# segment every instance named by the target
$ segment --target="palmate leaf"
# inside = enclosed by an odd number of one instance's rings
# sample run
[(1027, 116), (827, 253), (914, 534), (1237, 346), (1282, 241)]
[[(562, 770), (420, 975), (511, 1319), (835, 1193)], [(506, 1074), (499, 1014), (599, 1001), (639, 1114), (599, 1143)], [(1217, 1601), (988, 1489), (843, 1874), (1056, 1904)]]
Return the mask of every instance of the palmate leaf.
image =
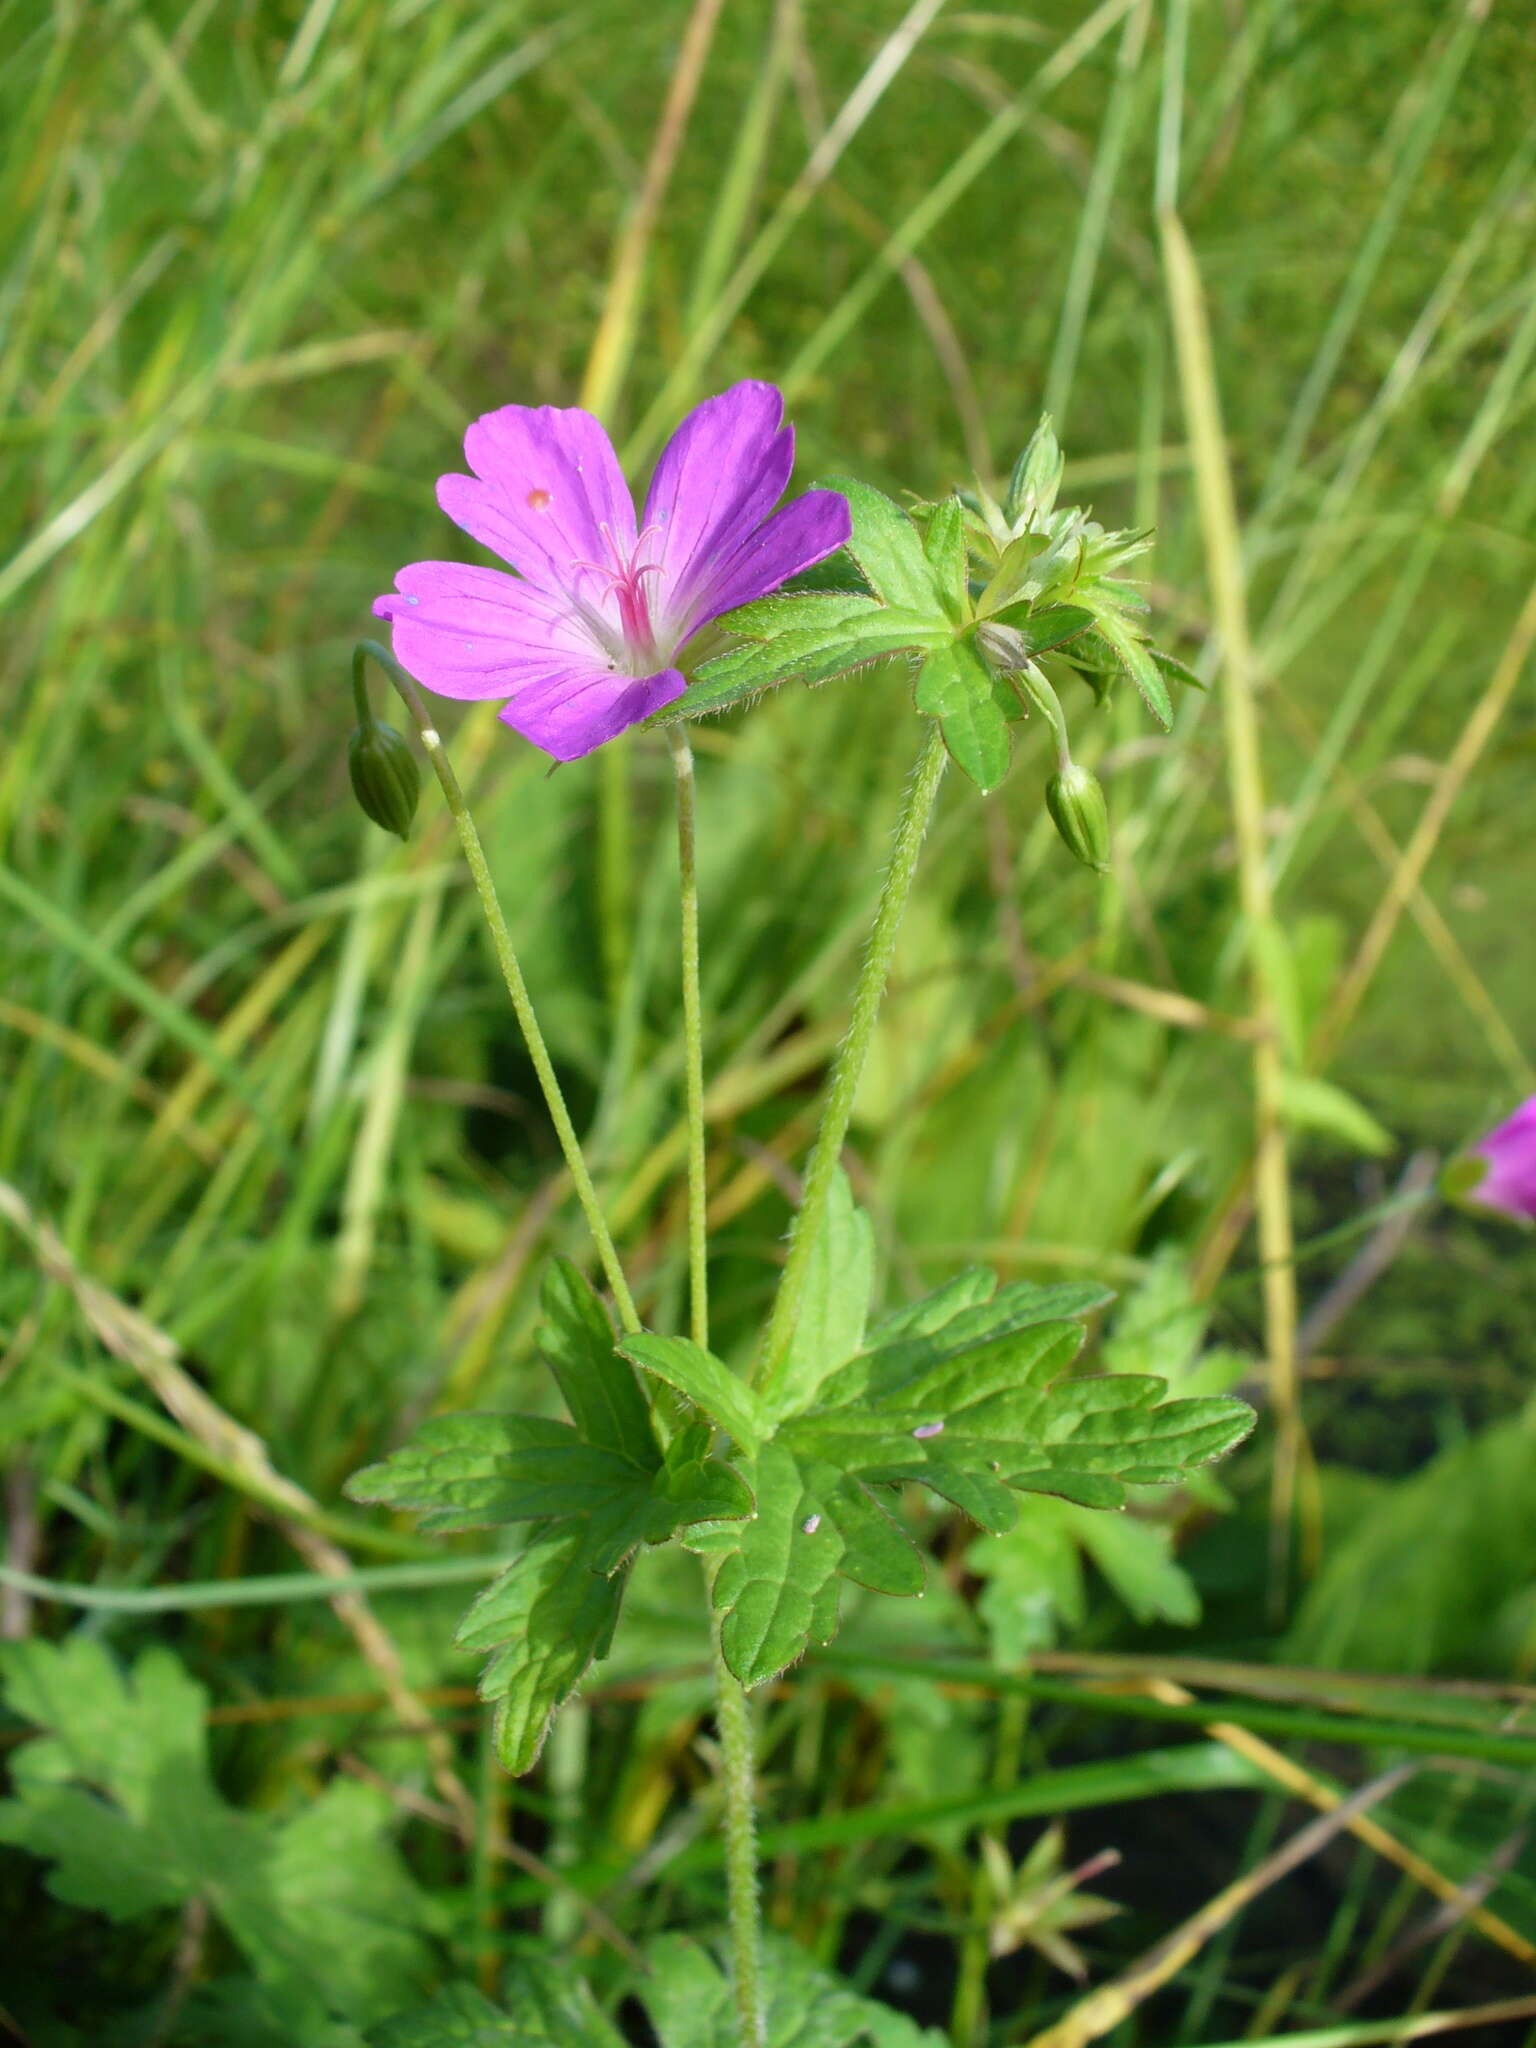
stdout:
[[(767, 2048), (944, 2048), (945, 2037), (880, 2004), (860, 1996), (785, 1939), (770, 1935), (765, 1945), (765, 2029)], [(728, 1967), (722, 1951), (683, 1936), (664, 1936), (652, 1944), (647, 1957), (652, 1971), (639, 1992), (661, 2048), (736, 2048), (739, 2032)]]
[(77, 1636), (59, 1647), (39, 1640), (7, 1647), (1, 1666), (10, 1710), (45, 1732), (22, 1745), (11, 1762), (16, 1797), (0, 1803), (0, 1839), (50, 1861), (49, 1890), (71, 1903), (123, 1920), (196, 1901), (211, 1911), (248, 1964), (292, 2042), (319, 2039), (335, 2019), (369, 2024), (421, 1992), (433, 1968), (426, 1934), (437, 1916), (395, 1855), (388, 1838), (389, 1802), (366, 1786), (337, 1780), (289, 1816), (238, 1810), (224, 1801), (212, 1779), (206, 1748), (207, 1695), (167, 1649), (150, 1649), (125, 1673), (100, 1642)]
[(463, 1982), (446, 1986), (429, 2005), (394, 2017), (367, 2035), (368, 2048), (505, 2048), (622, 2048), (622, 2038), (604, 2016), (584, 1981), (553, 1963), (535, 1959), (517, 1965), (517, 1981), (508, 1989), (506, 2009), (498, 2009), (474, 1987)]
[(346, 1488), (353, 1499), (420, 1511), (423, 1527), (440, 1531), (528, 1522), (539, 1524), (531, 1539), (471, 1607), (457, 1637), (461, 1647), (494, 1651), (481, 1679), (481, 1694), (496, 1701), (495, 1738), (499, 1759), (513, 1773), (532, 1768), (555, 1712), (595, 1658), (606, 1655), (619, 1613), (629, 1561), (640, 1545), (662, 1543), (691, 1522), (725, 1523), (750, 1514), (753, 1500), (742, 1475), (709, 1452), (707, 1430), (678, 1431), (663, 1455), (632, 1366), (615, 1351), (613, 1330), (600, 1303), (572, 1265), (558, 1260), (545, 1278), (539, 1346), (564, 1393), (573, 1422), (523, 1415), (468, 1414), (433, 1418), (391, 1456), (355, 1474)]
[[(1166, 1400), (1166, 1382), (1146, 1374), (1073, 1376), (1070, 1370), (1083, 1337), (1079, 1318), (1108, 1300), (1104, 1290), (1085, 1284), (997, 1286), (991, 1275), (972, 1269), (885, 1321), (843, 1362), (812, 1371), (803, 1355), (752, 1407), (741, 1467), (757, 1504), (750, 1521), (690, 1526), (681, 1540), (714, 1560), (714, 1595), (727, 1662), (745, 1684), (761, 1683), (836, 1630), (839, 1579), (898, 1596), (922, 1591), (923, 1560), (892, 1513), (894, 1487), (917, 1481), (995, 1533), (1014, 1525), (1018, 1495), (1040, 1492), (1098, 1509), (1123, 1506), (1128, 1485), (1173, 1483), (1238, 1442), (1253, 1422), (1248, 1408), (1227, 1398)], [(851, 1241), (852, 1199), (840, 1188), (805, 1306), (813, 1328), (858, 1328), (832, 1252)]]

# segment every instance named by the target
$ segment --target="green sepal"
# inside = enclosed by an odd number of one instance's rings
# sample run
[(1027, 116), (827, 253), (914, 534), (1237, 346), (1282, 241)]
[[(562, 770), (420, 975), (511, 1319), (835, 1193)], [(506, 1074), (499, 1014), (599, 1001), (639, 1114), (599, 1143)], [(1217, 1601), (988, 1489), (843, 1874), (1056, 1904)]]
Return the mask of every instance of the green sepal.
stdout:
[(1064, 605), (1036, 609), (1026, 601), (1005, 606), (991, 615), (987, 621), (989, 625), (1006, 627), (1021, 638), (1025, 655), (1032, 658), (1076, 642), (1094, 626), (1096, 614), (1084, 608)]

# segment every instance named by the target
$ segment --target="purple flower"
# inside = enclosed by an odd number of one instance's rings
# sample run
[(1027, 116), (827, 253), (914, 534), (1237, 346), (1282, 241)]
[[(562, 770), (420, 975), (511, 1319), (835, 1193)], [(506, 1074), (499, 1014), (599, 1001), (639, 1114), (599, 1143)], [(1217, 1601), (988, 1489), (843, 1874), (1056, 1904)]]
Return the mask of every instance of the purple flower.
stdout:
[(1470, 1151), (1487, 1164), (1485, 1174), (1465, 1192), (1477, 1204), (1523, 1220), (1536, 1219), (1536, 1097), (1532, 1097)]
[(506, 698), (501, 718), (560, 762), (577, 759), (683, 695), (687, 681), (678, 663), (693, 636), (715, 617), (770, 593), (793, 574), (829, 556), (850, 538), (849, 507), (837, 492), (813, 491), (774, 511), (793, 467), (794, 440), (776, 387), (745, 381), (698, 406), (684, 419), (659, 458), (637, 531), (632, 497), (605, 429), (584, 410), (509, 405), (476, 420), (465, 435), (465, 454), (474, 475), (449, 474), (438, 480), (438, 503), (460, 527), (519, 573), (439, 561), (409, 564), (372, 610), (392, 623), (393, 653), (426, 688), (456, 699)]

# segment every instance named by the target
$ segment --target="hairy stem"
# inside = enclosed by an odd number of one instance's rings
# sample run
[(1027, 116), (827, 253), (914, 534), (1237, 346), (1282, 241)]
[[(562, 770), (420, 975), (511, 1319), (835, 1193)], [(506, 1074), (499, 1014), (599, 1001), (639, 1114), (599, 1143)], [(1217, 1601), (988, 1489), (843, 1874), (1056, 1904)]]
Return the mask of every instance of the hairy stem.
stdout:
[(353, 685), (361, 703), (365, 660), (370, 656), (385, 671), (415, 723), (454, 820), (466, 861), (483, 909), (497, 959), (603, 1271), (626, 1332), (639, 1331), (640, 1321), (612, 1239), (600, 1207), (587, 1165), (530, 998), (476, 827), (429, 710), (414, 682), (380, 643), (361, 642), (353, 653)]
[[(722, 1753), (729, 1919), (740, 2048), (762, 2048), (765, 2041), (756, 1845), (756, 1800), (752, 1712), (745, 1691), (725, 1662), (714, 1605), (712, 1575), (705, 1575), (711, 1615), (716, 1713)], [(685, 1045), (691, 1334), (697, 1345), (708, 1346), (706, 1135), (704, 1101), (695, 788), (693, 753), (681, 725), (667, 729), (676, 779), (681, 911), (681, 964)]]
[(707, 1246), (706, 1128), (705, 1123), (694, 760), (684, 729), (680, 724), (666, 728), (675, 768), (681, 905), (681, 971), (685, 1050), (689, 1209), (689, 1259), (692, 1339), (706, 1349), (709, 1341)]
[(806, 1275), (846, 1136), (893, 958), (896, 941), (947, 758), (938, 724), (932, 721), (907, 792), (852, 1008), (849, 1028), (835, 1060), (820, 1123), (806, 1175), (802, 1200), (792, 1227), (790, 1245), (765, 1344), (763, 1378), (766, 1393), (782, 1369), (798, 1319)]
[(717, 1726), (721, 1745), (725, 1807), (725, 1841), (733, 1984), (740, 2048), (765, 2048), (766, 2042), (757, 1865), (753, 1719), (747, 1693), (728, 1668), (721, 1645), (718, 1616), (712, 1614)]

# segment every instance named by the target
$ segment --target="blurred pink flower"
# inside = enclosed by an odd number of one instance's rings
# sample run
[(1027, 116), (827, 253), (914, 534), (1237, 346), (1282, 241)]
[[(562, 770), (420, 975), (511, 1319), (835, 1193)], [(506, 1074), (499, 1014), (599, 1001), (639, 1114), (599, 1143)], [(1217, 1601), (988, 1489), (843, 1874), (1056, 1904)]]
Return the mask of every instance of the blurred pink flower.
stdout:
[(1467, 1190), (1467, 1198), (1479, 1205), (1522, 1220), (1536, 1220), (1536, 1097), (1530, 1098), (1470, 1151), (1486, 1163), (1486, 1171), (1480, 1180)]

